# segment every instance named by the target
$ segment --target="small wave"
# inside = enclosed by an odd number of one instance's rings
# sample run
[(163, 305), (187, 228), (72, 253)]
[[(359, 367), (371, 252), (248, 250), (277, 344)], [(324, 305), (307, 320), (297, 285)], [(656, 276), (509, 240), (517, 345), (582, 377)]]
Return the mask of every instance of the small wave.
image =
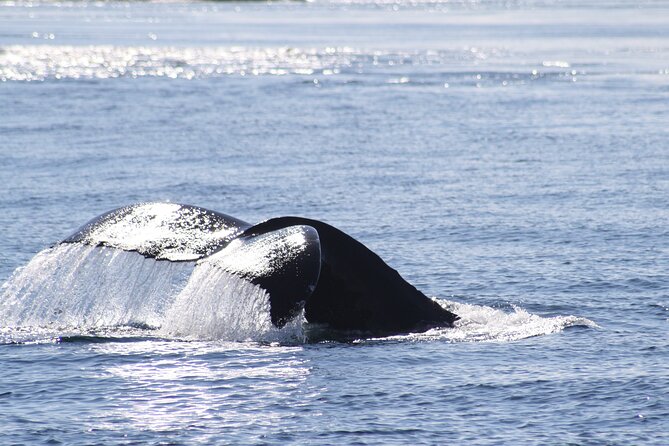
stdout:
[(0, 346), (5, 345), (9, 345), (24, 344), (28, 345), (35, 344), (48, 344), (57, 343), (60, 337), (58, 331), (41, 327), (23, 327), (5, 326), (0, 328)]
[(118, 325), (120, 326), (98, 327), (93, 328), (82, 326), (14, 326), (0, 327), (0, 345), (25, 345), (67, 343), (96, 343), (119, 342), (131, 342), (147, 340), (163, 339), (155, 328), (147, 327)]
[[(460, 342), (503, 342), (516, 341), (532, 337), (546, 335), (560, 332), (567, 328), (578, 326), (592, 328), (599, 328), (596, 323), (586, 318), (571, 315), (565, 316), (542, 317), (531, 313), (517, 306), (512, 306), (513, 311), (509, 312), (487, 306), (475, 305), (435, 299), (445, 308), (459, 315), (461, 319), (456, 322), (454, 328), (436, 328), (423, 333), (419, 333), (371, 339), (373, 341), (437, 341)], [(365, 342), (360, 339), (356, 342)]]
[[(354, 85), (362, 81), (376, 85), (391, 85), (395, 88), (422, 86), (455, 87), (511, 87), (546, 82), (574, 83), (578, 80), (591, 79), (605, 80), (607, 76), (646, 76), (653, 78), (665, 76), (665, 69), (641, 71), (632, 66), (609, 66), (602, 61), (609, 56), (603, 53), (582, 55), (575, 61), (541, 58), (531, 61), (534, 55), (499, 47), (465, 47), (435, 50), (380, 50), (345, 47), (306, 48), (284, 47), (191, 47), (80, 45), (14, 45), (0, 49), (0, 81), (93, 80), (150, 78), (183, 79), (187, 80), (234, 76), (245, 77), (250, 76), (295, 77), (306, 84), (320, 86), (328, 83), (347, 85)], [(660, 58), (666, 51), (652, 53), (653, 58)], [(639, 57), (648, 57), (641, 48), (637, 52)], [(618, 57), (629, 57), (620, 53)]]

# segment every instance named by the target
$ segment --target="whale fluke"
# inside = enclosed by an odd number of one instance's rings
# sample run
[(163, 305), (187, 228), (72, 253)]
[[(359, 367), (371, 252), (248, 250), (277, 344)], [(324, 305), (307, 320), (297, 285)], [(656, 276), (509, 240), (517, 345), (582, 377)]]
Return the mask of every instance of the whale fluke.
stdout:
[(269, 294), (271, 322), (281, 328), (304, 308), (307, 321), (311, 323), (326, 324), (332, 328), (378, 334), (388, 334), (412, 331), (423, 331), (436, 326), (451, 326), (459, 317), (448, 311), (407, 282), (377, 255), (355, 239), (336, 228), (321, 221), (297, 217), (278, 217), (253, 225), (225, 214), (193, 206), (170, 203), (143, 203), (116, 209), (91, 220), (62, 242), (102, 246), (133, 252), (161, 261), (207, 263), (261, 287)]

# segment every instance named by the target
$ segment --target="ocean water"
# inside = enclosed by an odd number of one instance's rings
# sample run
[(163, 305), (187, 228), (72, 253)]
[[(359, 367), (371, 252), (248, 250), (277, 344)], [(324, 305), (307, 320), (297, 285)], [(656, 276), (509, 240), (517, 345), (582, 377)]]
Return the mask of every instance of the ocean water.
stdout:
[[(276, 444), (667, 445), (669, 439), (669, 1), (441, 0), (270, 2), (122, 2), (2, 0), (0, 8), (0, 284), (0, 444), (129, 445)], [(254, 222), (286, 214), (324, 220), (361, 240), (422, 291), (463, 317), (454, 328), (380, 338), (335, 338), (299, 318), (281, 331), (268, 326), (265, 296), (211, 272), (99, 248), (53, 246), (95, 215), (125, 204), (158, 200), (198, 205)]]

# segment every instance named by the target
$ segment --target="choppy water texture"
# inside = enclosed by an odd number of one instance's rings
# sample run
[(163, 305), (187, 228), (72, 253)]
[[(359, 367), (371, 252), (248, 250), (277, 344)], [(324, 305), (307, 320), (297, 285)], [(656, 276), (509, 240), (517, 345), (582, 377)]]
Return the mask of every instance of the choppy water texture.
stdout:
[[(347, 1), (302, 3), (48, 2), (0, 1), (0, 283), (0, 444), (501, 444), (669, 444), (669, 231), (669, 3), (662, 1)], [(253, 222), (278, 215), (299, 215), (327, 221), (360, 239), (423, 291), (463, 317), (455, 328), (376, 339), (337, 336), (297, 320), (282, 331), (268, 325), (265, 294), (205, 268), (155, 261), (106, 249), (72, 246), (48, 248), (95, 215), (130, 202), (168, 200), (207, 207)]]

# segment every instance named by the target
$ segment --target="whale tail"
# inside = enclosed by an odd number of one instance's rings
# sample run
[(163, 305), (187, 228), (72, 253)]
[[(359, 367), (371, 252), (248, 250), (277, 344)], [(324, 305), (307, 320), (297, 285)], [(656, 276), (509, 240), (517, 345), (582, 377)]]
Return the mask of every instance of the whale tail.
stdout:
[(277, 327), (282, 327), (303, 309), (308, 322), (328, 324), (332, 328), (383, 334), (413, 331), (423, 331), (436, 326), (451, 326), (458, 318), (407, 282), (378, 256), (362, 244), (343, 232), (321, 221), (289, 216), (271, 219), (253, 226), (228, 215), (193, 206), (170, 203), (142, 203), (113, 210), (90, 221), (62, 242), (106, 247), (135, 252), (145, 257), (174, 262), (194, 262), (215, 266), (262, 288), (269, 296), (271, 322)]
[(305, 316), (310, 323), (324, 323), (333, 328), (378, 333), (388, 333), (402, 331), (423, 331), (436, 326), (452, 326), (459, 317), (443, 308), (403, 279), (398, 272), (389, 266), (377, 255), (355, 239), (334, 227), (320, 221), (297, 217), (281, 217), (268, 220), (245, 230), (243, 236), (258, 235), (293, 226), (306, 226), (316, 230), (320, 241), (320, 269), (316, 286), (306, 303)]

